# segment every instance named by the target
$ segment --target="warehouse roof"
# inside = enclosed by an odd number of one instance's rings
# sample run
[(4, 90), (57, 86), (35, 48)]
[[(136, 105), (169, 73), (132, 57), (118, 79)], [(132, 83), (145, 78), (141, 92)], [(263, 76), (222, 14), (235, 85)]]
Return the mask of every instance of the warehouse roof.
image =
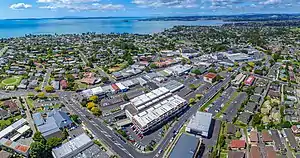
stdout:
[(84, 133), (80, 135), (66, 143), (65, 143), (60, 146), (56, 148), (52, 149), (52, 155), (57, 158), (66, 157), (70, 155), (76, 155), (85, 149), (93, 144), (93, 141)]
[(177, 142), (170, 155), (171, 158), (193, 158), (197, 151), (198, 145), (200, 144), (199, 142), (199, 138), (186, 134), (182, 134)]
[(193, 115), (187, 126), (187, 128), (189, 128), (193, 130), (200, 131), (204, 131), (208, 133), (210, 127), (212, 116), (212, 114), (211, 113), (199, 112), (199, 111), (194, 115)]

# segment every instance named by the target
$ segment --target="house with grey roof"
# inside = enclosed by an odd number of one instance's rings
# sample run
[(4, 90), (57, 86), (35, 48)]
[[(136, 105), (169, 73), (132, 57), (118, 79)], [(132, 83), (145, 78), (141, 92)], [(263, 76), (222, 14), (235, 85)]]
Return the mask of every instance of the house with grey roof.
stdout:
[(72, 127), (73, 123), (70, 118), (67, 114), (61, 111), (55, 109), (48, 113), (46, 117), (43, 117), (41, 113), (36, 113), (32, 115), (34, 122), (38, 129), (46, 139), (53, 137), (62, 137), (62, 133), (61, 130), (65, 129), (63, 128), (68, 128)]

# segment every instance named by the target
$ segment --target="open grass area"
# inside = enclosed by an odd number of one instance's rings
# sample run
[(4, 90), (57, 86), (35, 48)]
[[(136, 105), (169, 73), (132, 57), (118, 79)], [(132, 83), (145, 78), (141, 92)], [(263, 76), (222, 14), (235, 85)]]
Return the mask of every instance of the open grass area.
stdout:
[(126, 68), (127, 64), (127, 62), (124, 62), (120, 64), (117, 64), (114, 66), (110, 68), (109, 69), (110, 72), (114, 72), (119, 71)]
[(22, 77), (20, 76), (12, 76), (14, 77), (7, 78), (1, 81), (0, 86), (0, 88), (7, 86), (18, 86), (22, 79)]
[(26, 101), (30, 109), (32, 110), (36, 107), (34, 107), (34, 102), (31, 98), (27, 97), (26, 96)]
[(220, 154), (220, 158), (227, 158), (228, 154), (224, 152), (221, 152)]
[(222, 92), (221, 91), (217, 93), (212, 99), (202, 106), (200, 107), (199, 111), (203, 111), (211, 104), (215, 101), (221, 96)]
[(218, 118), (225, 112), (232, 102), (239, 94), (239, 92), (234, 92), (230, 99), (228, 99), (230, 100), (226, 102), (224, 106), (221, 110), (221, 111), (217, 113), (215, 117)]

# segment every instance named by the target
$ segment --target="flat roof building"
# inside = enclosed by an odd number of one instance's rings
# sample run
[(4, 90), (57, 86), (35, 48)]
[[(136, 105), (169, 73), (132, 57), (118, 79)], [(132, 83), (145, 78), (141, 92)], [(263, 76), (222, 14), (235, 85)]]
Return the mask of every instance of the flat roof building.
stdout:
[(187, 104), (186, 100), (176, 95), (167, 98), (151, 107), (146, 110), (140, 112), (132, 117), (132, 123), (136, 125), (139, 129), (141, 132), (145, 133), (152, 129), (153, 128), (158, 126), (164, 123), (181, 111)]
[(199, 150), (202, 142), (201, 138), (197, 138), (197, 137), (186, 134), (182, 134), (177, 142), (175, 146), (170, 154), (170, 158), (196, 158), (198, 155)]
[(247, 76), (243, 74), (241, 73), (237, 75), (233, 81), (232, 79), (232, 84), (235, 86), (240, 86), (240, 85), (246, 77)]
[(217, 74), (212, 73), (208, 73), (203, 77), (204, 81), (211, 83), (214, 83), (216, 80)]
[(80, 135), (66, 143), (65, 143), (60, 146), (56, 148), (52, 149), (52, 154), (54, 158), (71, 158), (86, 149), (93, 145), (93, 141), (84, 133)]
[(205, 137), (208, 137), (209, 133), (210, 126), (212, 118), (212, 114), (211, 113), (199, 112), (199, 111), (194, 115), (193, 115), (186, 128), (186, 132), (193, 133), (201, 135)]
[(244, 81), (245, 85), (250, 86), (254, 83), (255, 77), (254, 76), (250, 76)]

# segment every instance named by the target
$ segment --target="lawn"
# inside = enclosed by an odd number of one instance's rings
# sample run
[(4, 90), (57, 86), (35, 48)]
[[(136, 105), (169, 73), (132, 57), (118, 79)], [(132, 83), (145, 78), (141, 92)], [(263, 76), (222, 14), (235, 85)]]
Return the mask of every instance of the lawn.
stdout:
[(235, 98), (239, 95), (239, 92), (234, 92), (234, 93), (231, 97), (228, 102), (226, 102), (224, 106), (219, 113), (217, 113), (215, 117), (218, 118), (223, 114), (230, 105)]
[(26, 101), (31, 110), (35, 109), (34, 108), (34, 106), (33, 102), (34, 102), (31, 98), (27, 97), (26, 96)]
[(221, 152), (220, 157), (221, 158), (227, 158), (228, 154), (224, 152)]
[(114, 72), (119, 71), (125, 68), (126, 68), (127, 64), (125, 61), (124, 63), (118, 64), (117, 64), (114, 66), (110, 68), (109, 69), (110, 72)]
[(20, 76), (12, 76), (14, 77), (7, 78), (1, 81), (3, 82), (0, 83), (0, 87), (11, 86), (15, 86), (19, 85), (20, 81), (21, 83), (22, 77)]

